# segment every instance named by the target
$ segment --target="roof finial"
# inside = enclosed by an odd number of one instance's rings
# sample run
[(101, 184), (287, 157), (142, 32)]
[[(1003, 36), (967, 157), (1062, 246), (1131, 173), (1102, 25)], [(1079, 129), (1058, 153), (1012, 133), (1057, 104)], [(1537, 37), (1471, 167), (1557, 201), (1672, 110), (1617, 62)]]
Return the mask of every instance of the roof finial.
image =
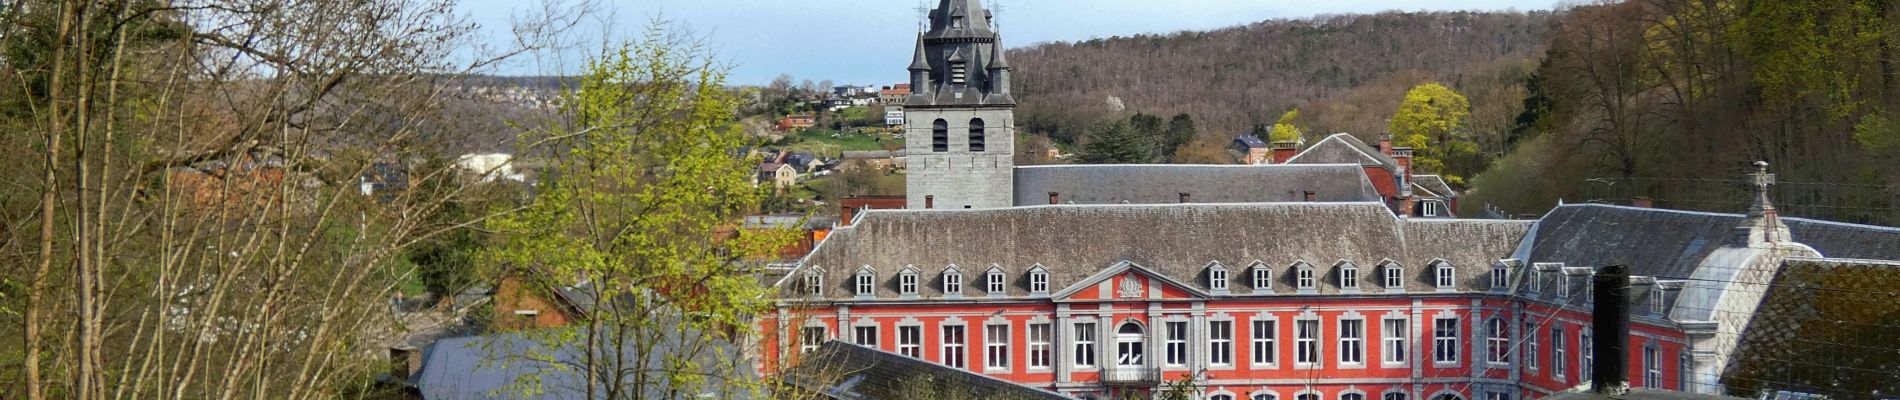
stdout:
[(917, 6), (915, 9), (918, 14), (918, 32), (925, 32), (928, 28), (928, 14), (930, 10), (927, 6), (925, 0), (918, 0)]
[(1756, 188), (1755, 198), (1743, 225), (1736, 228), (1737, 244), (1743, 246), (1789, 242), (1793, 241), (1788, 227), (1779, 220), (1778, 212), (1773, 205), (1770, 196), (1770, 188), (1777, 183), (1777, 176), (1769, 171), (1770, 164), (1765, 161), (1758, 161), (1753, 164), (1758, 168), (1756, 172), (1750, 175), (1748, 183)]

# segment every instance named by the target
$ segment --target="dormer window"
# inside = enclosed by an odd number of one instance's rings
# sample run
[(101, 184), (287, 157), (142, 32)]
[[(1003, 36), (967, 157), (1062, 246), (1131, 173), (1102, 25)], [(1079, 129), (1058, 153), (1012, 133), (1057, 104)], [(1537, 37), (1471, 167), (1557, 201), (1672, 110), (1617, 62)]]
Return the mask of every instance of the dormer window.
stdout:
[(943, 285), (942, 290), (945, 295), (960, 295), (962, 292), (962, 277), (960, 273), (954, 269), (943, 272)]
[(1509, 269), (1507, 265), (1502, 264), (1498, 264), (1493, 267), (1491, 274), (1491, 288), (1494, 290), (1504, 290), (1508, 288), (1509, 284)]
[(1560, 298), (1567, 298), (1570, 296), (1571, 288), (1571, 278), (1568, 274), (1561, 276), (1560, 283), (1557, 288), (1557, 296)]
[(1449, 264), (1439, 263), (1435, 265), (1434, 275), (1436, 287), (1441, 290), (1449, 290), (1454, 288), (1455, 282), (1455, 271)]
[(1049, 277), (1048, 272), (1040, 267), (1036, 267), (1030, 271), (1029, 275), (1030, 287), (1030, 291), (1035, 294), (1048, 294), (1049, 290)]
[(803, 281), (803, 291), (806, 295), (815, 296), (822, 296), (823, 275), (816, 271), (809, 271), (804, 274)]
[(1270, 268), (1263, 264), (1256, 264), (1252, 269), (1252, 275), (1253, 287), (1256, 291), (1263, 292), (1271, 289), (1271, 282), (1272, 272)]
[(964, 28), (965, 22), (965, 17), (959, 16), (954, 16), (951, 20), (951, 27), (954, 29), (960, 29)]
[(918, 291), (918, 275), (916, 271), (907, 269), (899, 273), (899, 291), (900, 295), (911, 296), (917, 295)]
[(1661, 285), (1652, 285), (1650, 292), (1651, 314), (1659, 316), (1664, 314), (1665, 310), (1665, 302), (1664, 291)]
[(1315, 271), (1313, 266), (1303, 264), (1296, 268), (1296, 280), (1297, 288), (1301, 290), (1311, 290), (1316, 289), (1316, 282)]
[(999, 296), (1005, 294), (1005, 273), (999, 269), (993, 268), (986, 273), (985, 278), (986, 292), (991, 295)]
[(1533, 268), (1527, 272), (1531, 275), (1527, 280), (1525, 287), (1526, 291), (1531, 294), (1534, 295), (1541, 293), (1541, 288), (1543, 281), (1543, 271)]
[(1395, 263), (1385, 265), (1383, 271), (1384, 277), (1384, 285), (1386, 289), (1397, 290), (1403, 288), (1403, 268)]
[(865, 269), (856, 273), (854, 277), (855, 295), (862, 297), (869, 297), (874, 296), (875, 280), (875, 275), (872, 271)]
[(1217, 291), (1226, 291), (1229, 287), (1229, 279), (1228, 270), (1223, 266), (1216, 264), (1209, 267), (1208, 272), (1209, 285), (1210, 289)]
[(1359, 280), (1358, 269), (1354, 264), (1348, 263), (1342, 263), (1339, 267), (1339, 284), (1342, 289), (1354, 290), (1359, 288)]

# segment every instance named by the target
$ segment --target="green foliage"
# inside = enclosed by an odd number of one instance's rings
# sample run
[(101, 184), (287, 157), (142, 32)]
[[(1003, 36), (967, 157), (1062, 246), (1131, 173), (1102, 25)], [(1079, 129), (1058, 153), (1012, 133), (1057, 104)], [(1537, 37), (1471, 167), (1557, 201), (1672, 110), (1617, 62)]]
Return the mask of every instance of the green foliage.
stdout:
[(1280, 142), (1302, 142), (1304, 135), (1301, 129), (1297, 126), (1295, 122), (1299, 117), (1300, 113), (1298, 109), (1292, 109), (1283, 114), (1273, 126), (1270, 133), (1267, 138), (1269, 143)]
[(1446, 162), (1455, 157), (1467, 157), (1477, 152), (1477, 146), (1471, 140), (1468, 128), (1471, 106), (1466, 97), (1454, 90), (1439, 83), (1431, 82), (1416, 86), (1407, 93), (1403, 102), (1390, 123), (1390, 132), (1394, 137), (1395, 146), (1413, 148), (1415, 152), (1414, 167), (1422, 172), (1443, 174), (1445, 179), (1454, 184), (1462, 184), (1462, 175), (1445, 169)]
[(1869, 151), (1879, 155), (1900, 156), (1900, 121), (1896, 121), (1881, 113), (1872, 113), (1865, 116), (1855, 128), (1854, 137), (1859, 144)]
[(1736, 28), (1746, 44), (1746, 52), (1756, 61), (1753, 78), (1763, 89), (1765, 98), (1783, 104), (1804, 104), (1807, 99), (1818, 99), (1825, 115), (1836, 120), (1847, 119), (1867, 104), (1865, 72), (1883, 56), (1881, 42), (1888, 30), (1896, 29), (1883, 13), (1891, 0), (1758, 0), (1748, 2), (1742, 21)]
[[(593, 298), (615, 300), (593, 308), (575, 330), (528, 333), (531, 338), (551, 345), (587, 348), (597, 353), (590, 364), (577, 366), (599, 376), (602, 393), (589, 393), (592, 398), (639, 398), (648, 385), (666, 382), (673, 393), (703, 393), (711, 385), (742, 374), (750, 365), (720, 361), (720, 342), (739, 339), (709, 334), (749, 325), (747, 318), (767, 308), (768, 291), (736, 257), (768, 254), (791, 241), (789, 232), (749, 233), (727, 241), (717, 238), (721, 227), (733, 225), (763, 200), (763, 194), (748, 183), (756, 160), (732, 157), (729, 152), (747, 144), (743, 131), (731, 128), (739, 96), (724, 87), (725, 74), (703, 53), (654, 27), (642, 41), (614, 47), (589, 63), (578, 90), (567, 94), (562, 111), (572, 123), (529, 139), (555, 139), (550, 165), (557, 173), (523, 211), (491, 221), (490, 230), (498, 232), (499, 242), (481, 253), (482, 259), (507, 268), (532, 267), (548, 281), (565, 284), (587, 281)], [(509, 355), (530, 361), (544, 354)], [(624, 360), (624, 351), (635, 351), (638, 360)], [(619, 362), (664, 368), (628, 367)]]
[(1112, 120), (1100, 124), (1090, 131), (1078, 156), (1078, 162), (1085, 164), (1137, 164), (1154, 162), (1155, 152), (1152, 137), (1144, 135), (1131, 126), (1129, 122), (1121, 120)]

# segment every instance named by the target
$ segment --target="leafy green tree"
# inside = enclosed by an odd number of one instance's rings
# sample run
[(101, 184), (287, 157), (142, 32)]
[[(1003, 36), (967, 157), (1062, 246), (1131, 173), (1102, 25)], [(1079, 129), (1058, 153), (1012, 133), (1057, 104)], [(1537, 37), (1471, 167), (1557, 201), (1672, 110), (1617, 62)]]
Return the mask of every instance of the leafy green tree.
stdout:
[(1188, 114), (1183, 113), (1176, 115), (1170, 119), (1165, 136), (1167, 143), (1163, 153), (1171, 154), (1181, 147), (1193, 140), (1194, 136), (1198, 133), (1198, 129), (1192, 116)]
[(1413, 164), (1418, 171), (1442, 173), (1445, 179), (1455, 184), (1462, 184), (1462, 173), (1446, 170), (1447, 161), (1460, 157), (1468, 157), (1477, 153), (1477, 146), (1471, 139), (1467, 129), (1470, 117), (1471, 106), (1466, 97), (1455, 90), (1438, 83), (1432, 82), (1416, 86), (1406, 94), (1405, 99), (1390, 123), (1390, 130), (1396, 146), (1413, 148), (1415, 156)]
[(747, 234), (721, 241), (719, 233), (759, 205), (764, 195), (747, 182), (755, 161), (730, 155), (748, 142), (741, 130), (731, 128), (740, 96), (725, 87), (725, 71), (689, 39), (653, 27), (642, 40), (613, 47), (588, 64), (577, 90), (567, 93), (562, 112), (568, 123), (551, 131), (529, 134), (524, 143), (549, 143), (547, 158), (556, 176), (524, 211), (495, 221), (491, 226), (501, 240), (482, 256), (504, 267), (532, 266), (552, 281), (575, 283), (598, 303), (570, 329), (522, 332), (547, 348), (582, 352), (578, 362), (561, 363), (553, 353), (503, 354), (508, 359), (544, 362), (545, 369), (521, 376), (510, 390), (529, 398), (546, 392), (537, 376), (554, 372), (585, 373), (587, 385), (574, 389), (593, 399), (695, 398), (704, 392), (739, 398), (759, 388), (744, 377), (752, 368), (735, 346), (747, 340), (719, 332), (748, 332), (746, 318), (768, 309), (770, 294), (740, 257), (762, 256), (790, 242), (786, 232)]
[(1152, 138), (1131, 127), (1129, 122), (1120, 120), (1113, 120), (1099, 124), (1091, 130), (1078, 155), (1078, 162), (1085, 164), (1136, 164), (1152, 162), (1155, 154)]
[(1299, 142), (1303, 141), (1304, 134), (1300, 128), (1294, 123), (1299, 117), (1300, 113), (1298, 109), (1292, 109), (1283, 114), (1273, 126), (1267, 140), (1270, 142)]

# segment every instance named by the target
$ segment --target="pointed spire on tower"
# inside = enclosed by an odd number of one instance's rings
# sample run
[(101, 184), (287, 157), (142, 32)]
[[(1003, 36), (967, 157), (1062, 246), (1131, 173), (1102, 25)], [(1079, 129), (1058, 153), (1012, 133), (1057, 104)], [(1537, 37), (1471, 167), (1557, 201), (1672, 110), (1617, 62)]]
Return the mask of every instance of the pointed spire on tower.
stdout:
[(912, 71), (929, 71), (931, 68), (926, 58), (925, 44), (921, 33), (916, 40), (913, 61), (908, 69)]
[(1003, 70), (1010, 69), (1009, 65), (1005, 57), (1006, 52), (1002, 43), (1000, 35), (998, 35), (998, 39), (996, 43), (991, 46), (990, 62), (986, 69), (995, 70)]

